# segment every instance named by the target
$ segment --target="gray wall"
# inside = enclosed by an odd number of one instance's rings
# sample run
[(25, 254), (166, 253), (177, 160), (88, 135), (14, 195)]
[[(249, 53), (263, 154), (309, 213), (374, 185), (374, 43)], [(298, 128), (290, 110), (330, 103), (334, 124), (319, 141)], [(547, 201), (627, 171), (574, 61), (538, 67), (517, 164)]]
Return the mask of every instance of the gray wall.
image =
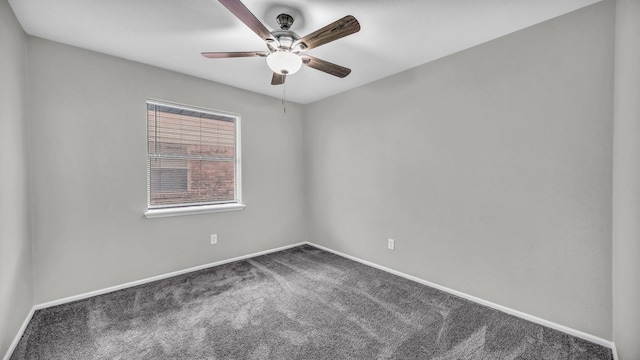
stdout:
[(616, 49), (615, 56), (616, 60), (614, 122), (613, 213), (613, 335), (617, 347), (620, 360), (640, 359), (640, 283), (640, 208), (640, 124), (640, 0), (618, 0), (616, 12), (616, 35), (615, 39)]
[[(499, 304), (607, 339), (612, 338), (611, 259), (611, 224), (614, 3), (609, 0), (308, 106), (305, 131), (309, 208), (309, 239), (314, 242)], [(386, 250), (387, 238), (396, 239), (396, 251)]]
[(29, 235), (27, 145), (25, 105), (25, 82), (26, 36), (16, 19), (6, 0), (0, 0), (0, 357), (4, 354), (31, 308), (33, 299), (32, 286), (32, 277), (31, 244)]
[[(30, 38), (28, 43), (31, 171), (32, 178), (35, 303), (40, 303), (216, 261), (305, 241), (305, 222), (302, 171), (302, 106), (289, 104), (285, 115), (279, 100), (148, 66), (36, 38)], [(244, 211), (152, 219), (143, 217), (146, 205), (146, 97), (239, 113), (242, 117), (243, 199), (247, 206)], [(209, 245), (209, 236), (218, 233), (219, 245)]]

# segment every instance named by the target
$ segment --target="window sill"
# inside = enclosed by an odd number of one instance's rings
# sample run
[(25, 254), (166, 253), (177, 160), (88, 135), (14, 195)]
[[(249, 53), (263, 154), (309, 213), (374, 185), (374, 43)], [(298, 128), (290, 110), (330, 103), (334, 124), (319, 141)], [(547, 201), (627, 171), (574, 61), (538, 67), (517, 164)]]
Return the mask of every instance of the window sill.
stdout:
[(236, 203), (232, 204), (209, 205), (199, 206), (195, 206), (176, 208), (157, 209), (147, 210), (144, 214), (146, 218), (153, 218), (166, 217), (201, 214), (218, 212), (239, 211), (244, 209), (247, 205)]

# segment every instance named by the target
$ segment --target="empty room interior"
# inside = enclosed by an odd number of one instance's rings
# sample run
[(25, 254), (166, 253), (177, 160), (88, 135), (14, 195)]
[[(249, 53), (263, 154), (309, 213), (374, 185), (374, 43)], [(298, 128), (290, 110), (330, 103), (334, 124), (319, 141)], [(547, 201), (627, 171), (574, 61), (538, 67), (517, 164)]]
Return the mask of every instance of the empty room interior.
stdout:
[[(640, 0), (506, 1), (293, 1), (221, 0), (156, 1), (0, 0), (0, 353), (6, 359), (110, 358), (305, 359), (335, 358), (422, 359), (640, 359), (640, 75)], [(215, 143), (203, 154), (184, 159), (196, 145), (159, 140), (161, 130), (187, 132), (189, 118), (202, 134), (204, 124), (215, 123)], [(273, 68), (272, 55), (294, 56), (300, 71)], [(117, 313), (128, 314), (126, 326), (106, 322)], [(173, 200), (167, 194), (182, 190), (195, 197)], [(605, 349), (592, 357), (588, 343)], [(125, 328), (146, 325), (142, 335)], [(313, 32), (328, 24), (334, 27), (317, 36)], [(144, 295), (155, 308), (140, 306)], [(160, 318), (165, 310), (176, 318)], [(245, 338), (251, 345), (234, 343)]]

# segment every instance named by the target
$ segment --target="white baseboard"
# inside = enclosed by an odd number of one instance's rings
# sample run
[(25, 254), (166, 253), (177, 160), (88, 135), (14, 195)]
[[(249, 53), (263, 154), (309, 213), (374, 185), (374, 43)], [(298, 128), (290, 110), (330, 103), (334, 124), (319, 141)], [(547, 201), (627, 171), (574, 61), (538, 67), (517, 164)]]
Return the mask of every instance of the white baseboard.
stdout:
[(74, 296), (69, 297), (40, 304), (34, 306), (36, 310), (42, 309), (75, 301), (81, 300), (95, 296), (104, 294), (156, 281), (180, 275), (205, 269), (233, 262), (247, 259), (280, 251), (303, 245), (306, 244), (303, 242), (254, 253), (206, 264), (185, 269), (147, 278), (115, 286), (89, 292)]
[(612, 345), (611, 348), (613, 355), (614, 360), (618, 360), (617, 348), (616, 347), (615, 342), (612, 342), (611, 345)]
[(614, 343), (608, 340), (562, 325), (531, 315), (464, 293), (431, 282), (417, 277), (413, 276), (349, 255), (342, 253), (326, 247), (309, 242), (307, 244), (343, 257), (378, 269), (436, 289), (503, 312), (531, 322), (557, 330), (608, 348), (612, 349), (615, 358), (616, 356)]
[(17, 334), (14, 338), (7, 351), (3, 358), (3, 360), (9, 360), (18, 343), (26, 329), (33, 316), (35, 312), (35, 308), (33, 307), (32, 307), (28, 314), (26, 318), (23, 322)]
[(30, 311), (2, 360), (8, 360), (15, 349), (35, 311), (46, 308), (76, 301), (156, 281), (241, 260), (247, 259), (280, 251), (307, 244), (343, 257), (378, 269), (448, 293), (495, 309), (506, 313), (571, 335), (594, 343), (612, 349), (614, 360), (617, 360), (617, 351), (613, 342), (543, 319), (482, 299), (403, 273), (353, 256), (342, 253), (326, 247), (309, 242), (302, 242), (233, 258), (189, 268), (123, 284), (44, 303), (34, 305)]

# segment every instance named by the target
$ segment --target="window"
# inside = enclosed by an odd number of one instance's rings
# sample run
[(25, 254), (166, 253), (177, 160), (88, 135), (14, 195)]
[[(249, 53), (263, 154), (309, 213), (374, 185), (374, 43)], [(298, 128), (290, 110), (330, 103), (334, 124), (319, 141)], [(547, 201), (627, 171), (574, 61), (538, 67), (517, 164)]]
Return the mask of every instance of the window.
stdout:
[(245, 206), (241, 203), (240, 188), (240, 167), (239, 126), (240, 119), (238, 115), (154, 101), (147, 101), (147, 147), (148, 151), (147, 172), (148, 203), (146, 217), (157, 217), (220, 211), (241, 210)]

